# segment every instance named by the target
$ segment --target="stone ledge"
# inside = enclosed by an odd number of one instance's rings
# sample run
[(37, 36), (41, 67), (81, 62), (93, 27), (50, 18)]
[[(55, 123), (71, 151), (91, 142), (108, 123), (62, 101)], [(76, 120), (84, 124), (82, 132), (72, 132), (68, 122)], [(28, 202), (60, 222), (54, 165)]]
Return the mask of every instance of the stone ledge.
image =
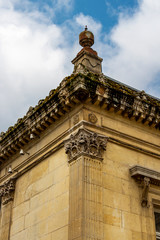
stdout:
[(131, 176), (132, 177), (139, 183), (140, 183), (143, 188), (142, 191), (141, 202), (141, 206), (144, 207), (150, 207), (149, 203), (148, 196), (150, 189), (150, 185), (153, 185), (160, 186), (160, 172), (150, 169), (137, 165), (135, 165), (129, 169)]
[(150, 169), (137, 165), (134, 166), (129, 169), (131, 176), (132, 177), (137, 181), (140, 182), (142, 182), (144, 179), (146, 177), (150, 179), (150, 184), (158, 186), (160, 186), (160, 172)]

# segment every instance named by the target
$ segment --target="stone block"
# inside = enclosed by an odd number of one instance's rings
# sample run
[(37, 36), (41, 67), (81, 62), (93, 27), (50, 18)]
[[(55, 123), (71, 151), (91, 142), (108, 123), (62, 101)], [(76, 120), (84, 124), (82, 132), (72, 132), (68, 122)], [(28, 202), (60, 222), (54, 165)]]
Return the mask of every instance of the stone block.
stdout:
[(30, 227), (26, 229), (26, 238), (30, 240), (33, 240), (38, 239), (39, 240), (39, 235), (37, 225), (38, 224), (31, 226)]
[(132, 231), (141, 232), (142, 227), (141, 222), (141, 217), (139, 215), (126, 212), (122, 212), (122, 219), (124, 228)]
[(67, 193), (62, 194), (53, 201), (52, 202), (52, 213), (55, 214), (56, 214), (64, 210), (69, 208), (69, 192), (65, 192)]
[(1, 229), (1, 233), (0, 237), (2, 237), (0, 239), (8, 239), (9, 237), (9, 230), (10, 224), (8, 223), (4, 225), (3, 225)]
[(142, 240), (142, 233), (140, 232), (132, 231), (132, 240)]
[(131, 121), (127, 119), (126, 120), (120, 116), (115, 115), (114, 113), (110, 113), (108, 118), (107, 116), (102, 118), (102, 126), (105, 127), (113, 129), (120, 132), (120, 133), (128, 135), (137, 139), (138, 138), (151, 143), (157, 144), (159, 141), (159, 137), (153, 134), (154, 130), (153, 129), (145, 128), (145, 131), (143, 126), (140, 122), (138, 125), (135, 121)]
[(24, 202), (25, 202), (26, 198), (25, 200), (25, 194), (27, 187), (28, 189), (29, 183), (29, 178), (28, 180), (29, 173), (25, 173), (22, 177), (18, 178), (16, 182), (16, 187), (14, 197), (14, 203), (13, 201), (14, 207), (15, 207)]
[(19, 232), (23, 230), (24, 230), (24, 217), (25, 216), (21, 217), (16, 220), (12, 222), (11, 227), (11, 236), (14, 235)]
[(114, 209), (109, 207), (103, 207), (103, 222), (106, 224), (108, 224), (116, 226), (121, 227), (121, 210)]
[(69, 191), (69, 176), (66, 177), (62, 179), (62, 180), (57, 183), (53, 185), (49, 188), (49, 200), (54, 199), (55, 199), (62, 194)]
[(50, 234), (52, 233), (48, 234), (39, 238), (39, 240), (52, 240), (52, 234)]
[(48, 224), (48, 233), (52, 232), (61, 228), (68, 225), (68, 209), (66, 209), (57, 214), (53, 215), (47, 220)]
[(31, 211), (35, 209), (49, 201), (49, 194), (50, 188), (47, 189), (34, 196), (30, 199), (30, 211)]
[(68, 162), (67, 157), (67, 155), (65, 153), (65, 149), (60, 149), (60, 150), (54, 153), (54, 155), (52, 155), (48, 158), (49, 166), (49, 172), (51, 172), (58, 168), (62, 165), (67, 163)]
[(32, 184), (27, 188), (25, 193), (25, 197), (27, 200), (36, 195), (47, 189), (52, 185), (53, 185), (53, 180), (54, 178), (53, 173), (50, 173), (48, 174), (44, 177), (40, 179)]
[(155, 234), (153, 235), (145, 233), (142, 233), (142, 240), (156, 240), (156, 235)]
[(103, 174), (107, 174), (118, 177), (119, 178), (124, 179), (128, 181), (130, 178), (129, 169), (128, 171), (128, 166), (127, 164), (123, 164), (119, 162), (114, 161), (107, 158), (107, 154), (106, 153), (106, 158), (104, 159), (102, 168)]
[(66, 227), (63, 227), (53, 232), (52, 231), (52, 236), (51, 240), (55, 240), (56, 239), (61, 240), (68, 239), (68, 226), (64, 226)]
[(42, 238), (43, 240), (43, 236), (44, 236), (51, 233), (51, 231), (49, 231), (48, 226), (49, 221), (50, 217), (47, 221), (45, 220), (38, 223), (36, 227), (37, 228), (37, 232), (38, 238)]
[(143, 164), (143, 159), (142, 162), (138, 161), (139, 153), (139, 152), (133, 150), (116, 144), (111, 143), (107, 145), (107, 153), (104, 154), (107, 154), (107, 158), (113, 161), (118, 162), (129, 167), (130, 166), (138, 164)]
[(131, 196), (132, 199), (133, 197), (139, 199), (141, 196), (139, 192), (139, 190), (138, 186), (134, 180), (130, 177), (129, 181), (123, 180), (122, 178), (121, 184), (122, 188), (122, 192), (123, 194)]
[(105, 224), (104, 227), (104, 239), (111, 240), (115, 239), (120, 240), (132, 240), (132, 232), (123, 228), (115, 226), (110, 226), (112, 225)]
[(10, 222), (12, 207), (12, 202), (7, 203), (9, 204), (3, 205), (2, 204), (1, 215), (1, 219), (2, 223), (1, 226), (8, 224)]
[(28, 178), (29, 184), (31, 184), (35, 182), (41, 178), (47, 175), (48, 171), (48, 161), (46, 158), (45, 160), (39, 163), (39, 164), (32, 168), (33, 169), (29, 172), (29, 176)]
[(102, 178), (103, 186), (104, 188), (112, 190), (112, 191), (122, 193), (122, 184), (121, 179), (111, 175), (106, 174), (103, 172)]
[(69, 166), (67, 164), (67, 162), (58, 168), (53, 172), (52, 171), (53, 177), (53, 183), (55, 184), (63, 179), (68, 176), (69, 176)]
[(10, 240), (28, 240), (29, 238), (28, 237), (27, 230), (22, 230), (24, 231), (19, 232), (16, 234), (10, 237)]
[(142, 215), (143, 208), (142, 208), (141, 204), (141, 200), (139, 197), (138, 199), (134, 197), (131, 197), (131, 213), (138, 214), (138, 215)]
[(104, 195), (103, 193), (104, 199), (104, 205), (107, 206), (114, 208), (116, 208), (120, 210), (122, 210), (130, 212), (130, 197), (126, 195), (124, 195), (120, 193), (114, 192), (110, 190), (104, 189), (103, 191)]
[(34, 225), (39, 222), (44, 220), (45, 219), (46, 219), (52, 215), (53, 213), (52, 214), (53, 205), (53, 201), (49, 201), (51, 202), (48, 202), (39, 207), (34, 210), (30, 211), (25, 217), (25, 228), (29, 227), (30, 226)]
[(14, 221), (18, 218), (19, 218), (26, 215), (28, 212), (29, 214), (29, 201), (27, 201), (23, 203), (14, 208), (13, 207), (12, 220)]

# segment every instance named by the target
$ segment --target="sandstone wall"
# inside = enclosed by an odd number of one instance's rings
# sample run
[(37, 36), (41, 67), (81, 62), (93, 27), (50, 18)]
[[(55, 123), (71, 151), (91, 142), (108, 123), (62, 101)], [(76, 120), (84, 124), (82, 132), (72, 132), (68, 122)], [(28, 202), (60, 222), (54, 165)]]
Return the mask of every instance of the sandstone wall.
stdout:
[[(129, 170), (132, 166), (137, 165), (157, 171), (160, 169), (160, 157), (159, 153), (160, 137), (159, 131), (134, 120), (125, 118), (112, 111), (105, 111), (99, 107), (89, 104), (81, 105), (66, 116), (56, 125), (53, 124), (43, 135), (29, 146), (27, 150), (31, 153), (27, 156), (18, 156), (11, 159), (13, 168), (23, 172), (24, 167), (28, 168), (16, 181), (14, 197), (13, 201), (3, 206), (0, 214), (1, 228), (1, 236), (6, 236), (1, 239), (20, 240), (46, 240), (61, 239), (78, 240), (82, 239), (105, 240), (121, 239), (128, 240), (155, 240), (155, 231), (154, 206), (160, 206), (160, 186), (151, 185), (148, 195), (148, 207), (141, 207), (143, 184), (139, 184), (131, 176)], [(78, 155), (69, 162), (69, 158), (65, 152), (65, 148), (63, 141), (70, 138), (71, 134), (76, 134), (79, 129), (85, 129), (91, 133), (95, 133), (107, 139), (106, 149), (103, 153), (101, 158), (92, 155), (87, 157), (82, 154)], [(6, 174), (6, 166), (1, 170), (0, 179), (4, 181), (11, 176)], [(34, 165), (35, 162), (53, 149), (55, 150), (41, 161)]]
[(49, 157), (26, 173), (21, 177), (17, 180), (16, 187), (15, 196), (13, 204), (12, 213), (12, 220), (10, 238), (11, 240), (40, 239), (46, 240), (55, 239), (65, 239), (68, 234), (68, 221), (69, 193), (68, 189), (69, 177), (68, 167), (65, 154), (63, 149), (57, 152)]

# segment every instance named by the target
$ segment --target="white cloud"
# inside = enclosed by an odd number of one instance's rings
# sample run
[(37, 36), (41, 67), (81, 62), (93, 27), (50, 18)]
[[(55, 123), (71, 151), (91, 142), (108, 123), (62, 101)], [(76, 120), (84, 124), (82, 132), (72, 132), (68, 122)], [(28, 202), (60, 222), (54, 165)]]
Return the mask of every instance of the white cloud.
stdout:
[[(46, 23), (46, 16), (39, 12), (35, 9), (29, 13), (14, 9), (14, 5), (8, 0), (5, 6), (2, 7), (2, 0), (0, 3), (0, 72), (1, 70), (0, 79), (0, 107), (1, 131), (5, 131), (9, 126), (14, 124), (19, 117), (23, 117), (30, 105), (36, 105), (39, 99), (45, 97), (51, 89), (55, 88), (63, 78), (63, 77), (72, 72), (72, 65), (68, 59), (72, 60), (72, 55), (70, 49), (70, 43), (66, 41), (63, 33), (63, 29), (53, 24)], [(39, 23), (39, 16), (41, 20)], [(18, 0), (14, 2), (18, 3)]]
[(160, 0), (141, 0), (138, 7), (133, 15), (129, 15), (125, 13), (120, 15), (118, 24), (112, 29), (110, 36), (110, 40), (114, 45), (114, 52), (113, 47), (109, 53), (110, 55), (108, 58), (108, 53), (104, 54), (105, 61), (104, 66), (106, 74), (111, 76), (134, 87), (147, 90), (147, 88), (154, 80), (160, 70), (160, 40), (160, 29), (159, 25), (160, 19)]
[(63, 8), (67, 10), (70, 10), (73, 6), (74, 0), (56, 0), (52, 2), (55, 2), (56, 8), (59, 9)]
[(100, 23), (95, 20), (90, 16), (86, 16), (82, 13), (80, 13), (76, 18), (76, 23), (81, 26), (84, 31), (84, 29), (87, 24), (88, 29), (91, 31), (93, 31), (95, 36), (97, 36), (100, 32), (102, 27), (101, 23)]
[[(71, 19), (66, 20), (63, 25), (59, 26), (50, 21), (59, 5), (59, 10), (67, 9), (73, 0), (68, 0), (64, 1), (58, 0), (53, 1), (54, 8), (47, 7), (45, 12), (40, 11), (38, 5), (32, 3), (27, 0), (23, 0), (23, 10), (21, 7), (22, 0), (0, 0), (0, 97), (0, 132), (6, 130), (9, 126), (14, 124), (18, 118), (23, 116), (27, 111), (30, 105), (35, 106), (39, 99), (43, 98), (48, 94), (51, 89), (55, 88), (64, 77), (72, 73), (73, 67), (70, 62), (81, 48), (78, 44), (78, 34), (83, 30), (85, 25), (88, 25), (89, 30), (93, 31), (95, 38), (95, 44), (93, 47), (104, 60), (102, 65), (104, 74), (137, 88), (151, 91), (149, 93), (159, 94), (160, 58), (160, 30), (159, 26), (160, 18), (160, 4), (159, 0), (139, 0), (139, 6), (131, 14), (125, 10), (120, 12), (118, 24), (107, 34), (103, 32), (102, 24), (90, 16), (86, 16), (82, 13)], [(156, 84), (156, 91), (153, 86), (152, 82)]]

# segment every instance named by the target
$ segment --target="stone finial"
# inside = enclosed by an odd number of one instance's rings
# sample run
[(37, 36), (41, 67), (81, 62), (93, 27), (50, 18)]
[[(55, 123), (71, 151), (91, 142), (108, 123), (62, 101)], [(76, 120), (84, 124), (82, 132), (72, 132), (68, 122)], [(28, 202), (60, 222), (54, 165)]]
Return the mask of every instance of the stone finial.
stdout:
[(99, 56), (98, 58), (97, 52), (92, 49), (91, 47), (94, 43), (94, 36), (92, 32), (87, 30), (89, 29), (87, 27), (86, 25), (84, 32), (83, 30), (79, 35), (79, 44), (83, 47), (82, 49), (72, 61), (72, 62), (74, 65), (74, 72), (72, 73), (83, 73), (92, 72), (98, 74), (102, 72), (102, 69), (101, 64), (102, 60)]
[(94, 43), (94, 36), (92, 32), (88, 31), (88, 30), (87, 26), (86, 26), (84, 31), (79, 34), (79, 44), (83, 47), (91, 47)]
[(72, 135), (71, 135), (69, 139), (65, 141), (65, 147), (66, 153), (67, 153), (69, 158), (69, 162), (73, 161), (73, 160), (82, 155), (86, 155), (93, 158), (96, 158), (100, 160), (104, 159), (102, 157), (103, 152), (106, 150), (107, 138), (108, 137), (103, 136), (93, 132), (83, 129), (79, 129), (79, 130), (76, 134)]

